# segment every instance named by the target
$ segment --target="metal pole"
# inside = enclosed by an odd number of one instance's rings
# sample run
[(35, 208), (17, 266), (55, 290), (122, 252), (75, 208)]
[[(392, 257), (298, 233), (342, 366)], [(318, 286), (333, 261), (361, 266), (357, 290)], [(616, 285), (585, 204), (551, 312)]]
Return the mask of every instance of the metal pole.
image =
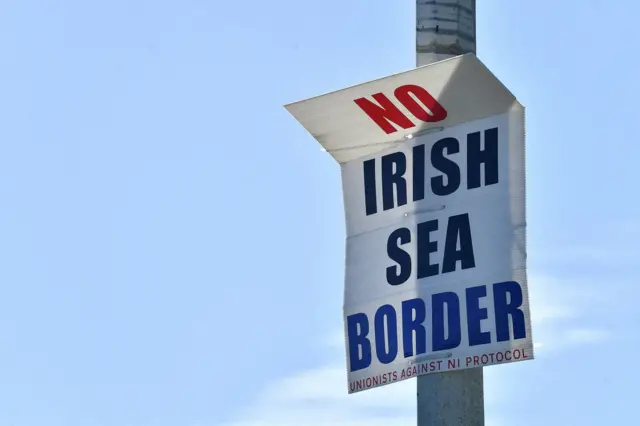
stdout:
[[(417, 426), (484, 426), (483, 368), (465, 370), (426, 375), (417, 377)], [(476, 0), (417, 0), (416, 37), (416, 54), (417, 66), (421, 66), (469, 52), (476, 53)]]
[(416, 27), (416, 52), (417, 66), (421, 66), (459, 55), (471, 52), (476, 53), (476, 0), (417, 0)]

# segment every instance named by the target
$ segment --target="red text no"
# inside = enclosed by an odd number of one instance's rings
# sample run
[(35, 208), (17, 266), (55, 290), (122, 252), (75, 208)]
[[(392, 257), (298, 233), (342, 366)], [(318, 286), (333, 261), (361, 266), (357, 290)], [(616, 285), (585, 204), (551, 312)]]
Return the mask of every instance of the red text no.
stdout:
[[(447, 112), (443, 106), (426, 90), (419, 86), (410, 84), (398, 87), (394, 92), (395, 98), (417, 119), (428, 123), (441, 121), (447, 118)], [(399, 130), (394, 124), (404, 129), (409, 129), (417, 125), (408, 117), (383, 93), (377, 93), (371, 96), (375, 102), (363, 97), (353, 101), (386, 133), (391, 134)]]

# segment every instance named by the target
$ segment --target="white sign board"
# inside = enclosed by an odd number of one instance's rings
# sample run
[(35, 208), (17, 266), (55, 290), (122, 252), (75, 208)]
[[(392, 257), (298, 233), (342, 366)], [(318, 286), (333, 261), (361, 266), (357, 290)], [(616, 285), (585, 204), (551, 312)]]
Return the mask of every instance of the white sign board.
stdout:
[(290, 105), (286, 107), (341, 165), (347, 231), (344, 312), (349, 389), (351, 393), (426, 374), (533, 359), (526, 270), (525, 174), (524, 153), (524, 108), (473, 54), (469, 54)]

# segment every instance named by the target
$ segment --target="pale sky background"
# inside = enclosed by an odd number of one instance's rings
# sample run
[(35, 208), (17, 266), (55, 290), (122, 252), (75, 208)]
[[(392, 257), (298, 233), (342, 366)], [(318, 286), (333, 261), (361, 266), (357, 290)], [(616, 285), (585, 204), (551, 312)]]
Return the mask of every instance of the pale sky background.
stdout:
[[(241, 1), (199, 0), (3, 0), (0, 13), (0, 426), (406, 426), (415, 424), (414, 380), (347, 396), (341, 317), (344, 253), (344, 228), (339, 167), (283, 108), (284, 104), (414, 67), (414, 2), (407, 0)], [(592, 0), (478, 0), (478, 55), (527, 107), (529, 265), (535, 340), (540, 346), (535, 361), (485, 368), (487, 426), (637, 425), (639, 329), (640, 152), (637, 55), (639, 2)]]

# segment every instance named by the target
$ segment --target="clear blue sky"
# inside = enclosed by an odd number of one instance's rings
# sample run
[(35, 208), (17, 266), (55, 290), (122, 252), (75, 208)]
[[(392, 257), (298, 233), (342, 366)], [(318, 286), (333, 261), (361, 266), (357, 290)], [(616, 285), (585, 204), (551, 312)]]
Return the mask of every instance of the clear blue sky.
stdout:
[[(283, 108), (284, 104), (411, 68), (414, 64), (413, 1), (350, 0), (302, 1), (108, 0), (82, 1), (4, 0), (0, 20), (0, 426), (337, 426), (414, 425), (413, 381), (347, 396), (341, 332), (344, 228), (339, 167)], [(487, 426), (634, 424), (640, 376), (634, 358), (640, 349), (637, 305), (640, 225), (638, 116), (637, 2), (478, 0), (478, 55), (527, 107), (530, 286), (538, 360), (486, 369)]]

